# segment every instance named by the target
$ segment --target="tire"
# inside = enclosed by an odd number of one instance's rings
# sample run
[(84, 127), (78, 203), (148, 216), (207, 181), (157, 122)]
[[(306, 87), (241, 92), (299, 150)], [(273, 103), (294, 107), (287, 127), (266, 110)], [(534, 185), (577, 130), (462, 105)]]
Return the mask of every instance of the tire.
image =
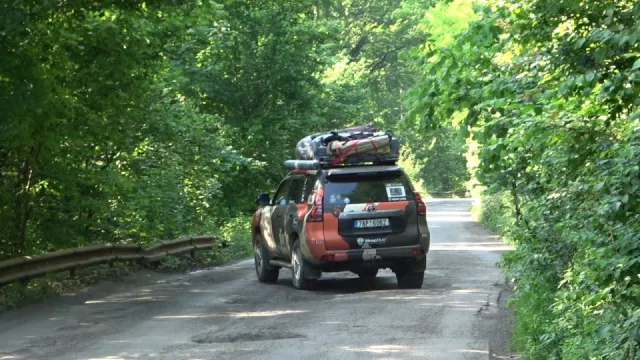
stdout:
[(357, 271), (357, 275), (362, 279), (374, 279), (377, 275), (379, 270), (377, 269), (370, 269), (358, 272)]
[(293, 247), (291, 259), (292, 263), (292, 281), (293, 285), (296, 289), (305, 290), (315, 290), (317, 287), (318, 279), (307, 279), (306, 275), (308, 267), (310, 266), (304, 258), (301, 249), (299, 240), (296, 240)]
[(409, 272), (411, 273), (400, 274), (396, 274), (398, 285), (399, 288), (404, 289), (418, 289), (422, 288), (424, 277), (424, 272)]
[(257, 277), (259, 282), (266, 283), (274, 283), (278, 280), (280, 269), (269, 265), (270, 258), (268, 253), (263, 243), (261, 235), (257, 235), (255, 240), (254, 251), (254, 261), (256, 272)]
[(424, 258), (418, 260), (414, 263), (406, 267), (402, 267), (396, 270), (396, 276), (399, 288), (404, 289), (418, 289), (422, 288), (426, 267), (426, 256), (422, 257)]

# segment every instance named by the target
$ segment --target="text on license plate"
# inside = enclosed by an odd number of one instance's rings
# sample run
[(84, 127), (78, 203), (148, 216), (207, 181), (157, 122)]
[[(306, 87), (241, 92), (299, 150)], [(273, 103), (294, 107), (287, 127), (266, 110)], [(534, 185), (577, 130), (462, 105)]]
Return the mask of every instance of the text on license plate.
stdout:
[(359, 220), (355, 220), (354, 225), (355, 228), (367, 228), (388, 227), (389, 225), (389, 221), (388, 217), (383, 219), (379, 219)]

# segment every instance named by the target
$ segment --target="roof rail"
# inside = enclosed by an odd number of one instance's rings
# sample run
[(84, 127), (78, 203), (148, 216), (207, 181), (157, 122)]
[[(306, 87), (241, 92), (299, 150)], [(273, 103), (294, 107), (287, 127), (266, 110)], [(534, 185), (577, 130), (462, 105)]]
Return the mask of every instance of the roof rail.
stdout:
[(331, 161), (305, 160), (288, 160), (284, 162), (284, 167), (295, 170), (311, 170), (328, 169), (337, 168), (354, 167), (369, 166), (392, 165), (397, 165), (398, 159), (386, 157), (380, 160), (374, 161), (363, 161), (357, 162), (353, 161), (335, 164)]
[(321, 168), (320, 163), (319, 161), (315, 160), (288, 160), (284, 162), (284, 166), (287, 168), (291, 169), (310, 170), (316, 170)]

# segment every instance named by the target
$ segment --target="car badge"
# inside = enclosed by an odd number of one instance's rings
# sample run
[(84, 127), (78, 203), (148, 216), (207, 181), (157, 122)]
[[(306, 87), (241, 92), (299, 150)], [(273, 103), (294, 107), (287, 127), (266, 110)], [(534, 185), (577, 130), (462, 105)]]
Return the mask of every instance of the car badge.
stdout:
[(375, 205), (367, 205), (365, 209), (368, 212), (375, 212), (376, 210), (376, 209)]

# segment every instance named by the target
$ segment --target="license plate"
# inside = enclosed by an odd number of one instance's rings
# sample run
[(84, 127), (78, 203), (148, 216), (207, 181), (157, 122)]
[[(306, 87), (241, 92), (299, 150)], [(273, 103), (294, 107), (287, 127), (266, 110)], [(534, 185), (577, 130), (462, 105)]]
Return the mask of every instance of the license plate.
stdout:
[(359, 220), (355, 220), (354, 225), (355, 228), (369, 228), (388, 227), (389, 225), (389, 221), (388, 217), (383, 219), (377, 219)]

